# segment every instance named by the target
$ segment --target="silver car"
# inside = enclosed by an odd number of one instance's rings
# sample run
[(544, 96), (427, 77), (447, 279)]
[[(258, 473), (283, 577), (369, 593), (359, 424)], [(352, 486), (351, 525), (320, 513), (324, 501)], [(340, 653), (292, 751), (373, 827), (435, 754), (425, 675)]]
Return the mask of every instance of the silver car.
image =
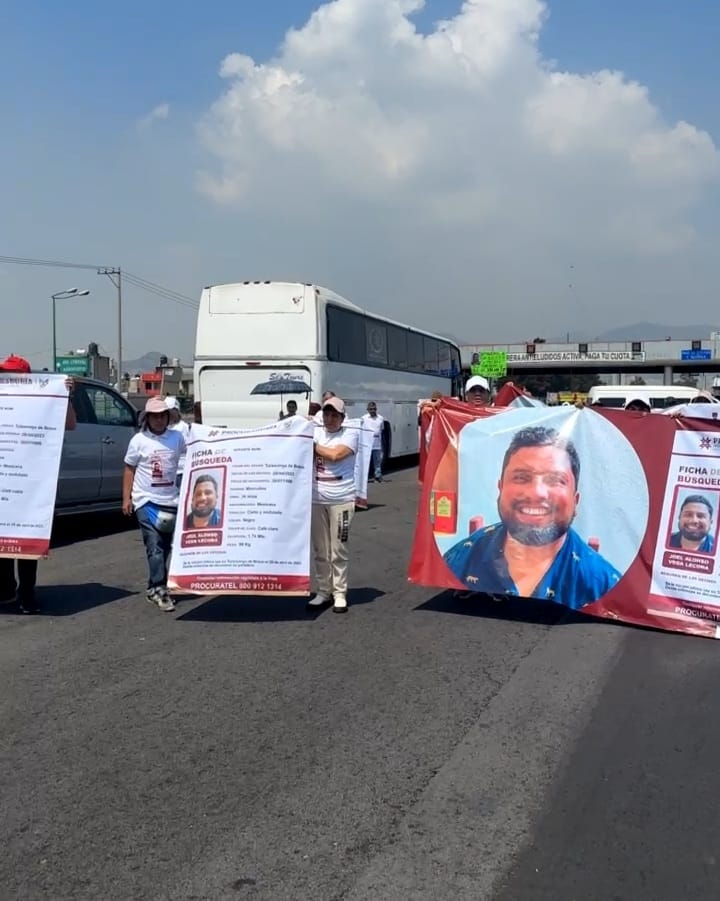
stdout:
[(75, 377), (72, 399), (77, 421), (76, 428), (65, 432), (59, 475), (55, 514), (59, 515), (121, 509), (124, 458), (130, 440), (138, 428), (138, 413), (117, 391), (103, 383), (86, 378)]

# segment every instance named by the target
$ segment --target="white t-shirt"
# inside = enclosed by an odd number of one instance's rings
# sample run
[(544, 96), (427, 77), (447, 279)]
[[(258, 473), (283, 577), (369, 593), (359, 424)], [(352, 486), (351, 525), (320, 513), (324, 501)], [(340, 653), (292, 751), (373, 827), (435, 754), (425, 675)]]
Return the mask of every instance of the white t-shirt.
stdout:
[[(169, 426), (170, 430), (178, 432), (182, 435), (184, 442), (187, 442), (190, 434), (190, 427), (188, 423), (183, 420), (181, 420)], [(177, 470), (179, 475), (183, 474), (186, 458), (186, 450), (184, 447), (179, 460)]]
[(363, 427), (373, 430), (373, 450), (382, 450), (382, 438), (384, 419), (379, 413), (373, 418), (368, 412), (362, 416)]
[(347, 446), (352, 450), (352, 454), (339, 461), (333, 462), (316, 457), (313, 484), (313, 503), (331, 505), (351, 502), (355, 500), (355, 459), (358, 449), (359, 433), (357, 429), (342, 428), (338, 431), (330, 433), (323, 427), (316, 427), (314, 437), (315, 444), (325, 447)]
[(168, 429), (161, 435), (156, 435), (146, 428), (132, 437), (125, 458), (125, 464), (136, 468), (132, 491), (132, 501), (134, 508), (138, 509), (150, 502), (163, 506), (178, 506), (178, 492), (176, 480), (180, 457), (185, 451), (185, 440), (180, 431)]

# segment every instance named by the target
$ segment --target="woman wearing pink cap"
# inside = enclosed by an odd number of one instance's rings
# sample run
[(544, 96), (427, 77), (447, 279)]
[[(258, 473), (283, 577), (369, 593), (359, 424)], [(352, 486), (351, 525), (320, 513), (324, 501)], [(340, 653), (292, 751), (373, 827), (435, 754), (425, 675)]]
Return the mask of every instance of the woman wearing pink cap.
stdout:
[(179, 497), (177, 483), (178, 464), (185, 449), (185, 440), (182, 433), (169, 428), (170, 413), (166, 402), (159, 398), (151, 398), (146, 403), (141, 431), (134, 435), (129, 444), (125, 459), (125, 469), (123, 485), (123, 512), (129, 516), (135, 511), (141, 530), (148, 563), (149, 577), (146, 595), (148, 602), (165, 611), (172, 611), (176, 606), (167, 591), (167, 571), (171, 550)]

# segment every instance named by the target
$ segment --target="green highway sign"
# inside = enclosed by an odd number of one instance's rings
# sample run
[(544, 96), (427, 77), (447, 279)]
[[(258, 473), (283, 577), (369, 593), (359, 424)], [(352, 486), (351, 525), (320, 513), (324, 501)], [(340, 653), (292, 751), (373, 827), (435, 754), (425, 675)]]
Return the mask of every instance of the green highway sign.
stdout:
[(80, 355), (56, 356), (55, 363), (55, 371), (66, 375), (89, 376), (89, 357)]
[(486, 377), (495, 378), (504, 377), (507, 373), (507, 351), (494, 351), (490, 352), (482, 352), (479, 356), (479, 363), (470, 368), (478, 370), (476, 374)]

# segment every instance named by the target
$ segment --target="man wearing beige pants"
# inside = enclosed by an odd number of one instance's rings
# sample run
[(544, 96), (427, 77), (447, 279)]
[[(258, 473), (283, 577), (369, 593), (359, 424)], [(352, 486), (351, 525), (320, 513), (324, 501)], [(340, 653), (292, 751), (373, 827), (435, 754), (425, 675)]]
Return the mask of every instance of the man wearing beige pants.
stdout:
[(335, 613), (347, 613), (348, 538), (355, 507), (355, 457), (358, 447), (358, 431), (344, 428), (345, 403), (335, 395), (324, 400), (322, 409), (323, 425), (316, 428), (314, 437), (315, 459), (315, 477), (313, 483), (311, 534), (314, 555), (317, 585), (317, 595), (308, 604), (309, 610), (318, 610), (334, 602), (333, 607)]

